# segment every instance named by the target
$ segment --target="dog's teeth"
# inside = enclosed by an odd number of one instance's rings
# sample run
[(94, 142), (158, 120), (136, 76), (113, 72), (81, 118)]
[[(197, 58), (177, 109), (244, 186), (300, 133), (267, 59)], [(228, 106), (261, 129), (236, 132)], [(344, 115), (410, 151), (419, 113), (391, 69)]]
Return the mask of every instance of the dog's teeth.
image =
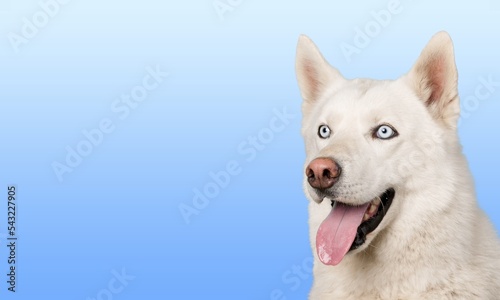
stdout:
[(365, 215), (363, 217), (363, 222), (368, 220), (369, 219), (369, 215), (365, 213)]
[(373, 201), (365, 213), (363, 217), (363, 222), (369, 220), (374, 214), (375, 216), (376, 211), (377, 211), (380, 204), (380, 199), (378, 198), (377, 197), (378, 201), (376, 200)]
[(376, 205), (374, 205), (372, 204), (369, 209), (369, 214), (373, 214), (376, 210), (377, 209)]
[(381, 201), (380, 197), (376, 197), (378, 198), (374, 199), (372, 203), (375, 205), (379, 205), (381, 202)]

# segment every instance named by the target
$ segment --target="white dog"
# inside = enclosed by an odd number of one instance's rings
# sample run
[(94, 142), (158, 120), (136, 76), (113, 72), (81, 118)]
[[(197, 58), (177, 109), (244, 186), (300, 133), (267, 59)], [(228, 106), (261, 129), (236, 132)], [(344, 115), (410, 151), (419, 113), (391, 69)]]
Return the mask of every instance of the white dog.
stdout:
[(304, 187), (306, 196), (311, 200), (309, 207), (311, 242), (315, 259), (313, 287), (309, 299), (419, 299), (500, 299), (500, 242), (493, 226), (476, 202), (473, 181), (458, 138), (457, 129), (460, 108), (457, 87), (457, 73), (452, 42), (447, 32), (440, 32), (432, 38), (409, 73), (396, 80), (345, 79), (336, 69), (330, 66), (310, 39), (302, 35), (298, 43), (296, 69), (303, 102), (303, 118), (302, 133), (305, 140), (306, 152)]

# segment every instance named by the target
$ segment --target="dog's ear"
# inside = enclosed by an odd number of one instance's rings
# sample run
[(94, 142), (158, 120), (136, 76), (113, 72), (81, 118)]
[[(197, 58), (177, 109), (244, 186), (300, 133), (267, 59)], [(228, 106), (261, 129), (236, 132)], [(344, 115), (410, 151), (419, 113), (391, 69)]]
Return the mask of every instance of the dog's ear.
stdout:
[(460, 112), (460, 108), (457, 84), (458, 78), (454, 55), (453, 43), (448, 33), (443, 31), (434, 35), (422, 52), (416, 63), (406, 77), (410, 85), (415, 91), (418, 97), (424, 102), (435, 119), (444, 122), (444, 124), (452, 128), (456, 127)]
[(301, 35), (298, 41), (296, 59), (296, 73), (298, 82), (302, 97), (307, 102), (312, 103), (316, 101), (321, 95), (325, 91), (326, 87), (344, 80), (341, 74), (335, 69), (329, 65), (311, 39), (304, 35)]

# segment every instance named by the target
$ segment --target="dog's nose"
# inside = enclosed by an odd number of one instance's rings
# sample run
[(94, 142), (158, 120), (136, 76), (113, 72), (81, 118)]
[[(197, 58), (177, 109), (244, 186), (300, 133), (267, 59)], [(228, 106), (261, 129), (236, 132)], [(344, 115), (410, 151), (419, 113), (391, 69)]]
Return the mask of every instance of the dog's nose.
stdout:
[(306, 175), (308, 179), (309, 184), (314, 188), (323, 190), (332, 187), (338, 179), (341, 173), (341, 167), (333, 160), (329, 158), (316, 158), (307, 166), (306, 171)]

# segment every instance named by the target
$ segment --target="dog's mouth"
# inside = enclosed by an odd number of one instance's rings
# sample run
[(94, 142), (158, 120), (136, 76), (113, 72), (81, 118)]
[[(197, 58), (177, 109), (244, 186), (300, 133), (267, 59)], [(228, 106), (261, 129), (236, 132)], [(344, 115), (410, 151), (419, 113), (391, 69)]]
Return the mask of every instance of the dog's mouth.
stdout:
[(365, 243), (367, 235), (375, 230), (382, 221), (391, 205), (395, 195), (395, 190), (391, 187), (381, 195), (369, 202), (359, 206), (353, 206), (337, 201), (332, 201), (332, 210), (326, 219), (322, 223), (317, 232), (316, 243), (317, 254), (322, 262), (327, 265), (337, 265), (349, 251), (357, 249)]

